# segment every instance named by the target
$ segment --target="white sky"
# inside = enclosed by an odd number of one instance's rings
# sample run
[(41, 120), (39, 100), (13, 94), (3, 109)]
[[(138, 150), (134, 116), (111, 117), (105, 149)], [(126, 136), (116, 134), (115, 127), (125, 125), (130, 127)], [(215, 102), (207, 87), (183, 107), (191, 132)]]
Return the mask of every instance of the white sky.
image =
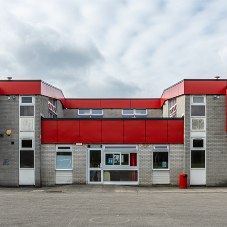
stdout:
[(9, 75), (16, 79), (41, 79), (61, 89), (67, 98), (97, 98), (118, 97), (123, 98), (127, 97), (138, 98), (159, 98), (164, 89), (183, 79), (212, 79), (217, 75), (224, 79), (227, 74), (227, 0), (89, 0), (51, 0), (45, 1), (39, 0), (0, 0), (0, 79), (6, 79)]

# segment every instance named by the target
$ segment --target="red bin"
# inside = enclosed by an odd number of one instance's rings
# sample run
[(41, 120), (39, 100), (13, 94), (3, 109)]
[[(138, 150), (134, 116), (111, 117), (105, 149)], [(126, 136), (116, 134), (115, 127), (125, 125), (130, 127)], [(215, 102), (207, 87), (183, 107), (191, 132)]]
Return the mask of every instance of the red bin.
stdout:
[(187, 174), (183, 173), (184, 174), (179, 174), (179, 188), (182, 189), (186, 189), (187, 187)]

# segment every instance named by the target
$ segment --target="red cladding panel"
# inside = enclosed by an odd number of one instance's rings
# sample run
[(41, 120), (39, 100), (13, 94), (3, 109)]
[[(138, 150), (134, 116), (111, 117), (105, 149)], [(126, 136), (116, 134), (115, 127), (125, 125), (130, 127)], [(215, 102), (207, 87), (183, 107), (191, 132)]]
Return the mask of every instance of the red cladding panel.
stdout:
[(146, 120), (146, 143), (167, 143), (167, 120)]
[(101, 143), (101, 121), (97, 120), (80, 120), (80, 143)]
[(218, 81), (185, 81), (185, 94), (226, 94), (226, 81), (220, 81), (216, 80)]
[(184, 120), (168, 120), (168, 141), (166, 142), (171, 143), (184, 143)]
[(79, 120), (62, 120), (64, 121), (59, 120), (58, 123), (58, 143), (79, 143)]
[(100, 105), (100, 100), (91, 100), (93, 99), (89, 100), (72, 99), (70, 100), (71, 102), (71, 107), (69, 108), (90, 108), (88, 109), (93, 108), (101, 108)]
[(71, 100), (69, 99), (61, 99), (62, 102), (65, 108), (71, 108)]
[(103, 120), (102, 123), (102, 143), (123, 143), (123, 120)]
[(59, 122), (55, 121), (41, 121), (41, 143), (55, 143), (59, 142), (57, 140), (57, 123)]
[(41, 81), (1, 81), (0, 84), (0, 95), (23, 95), (30, 94), (28, 95), (35, 94), (41, 94)]
[[(227, 97), (226, 99), (226, 134), (227, 132)], [(226, 90), (226, 98), (227, 96), (227, 88)]]
[(145, 120), (124, 120), (124, 143), (145, 143)]
[(131, 108), (161, 108), (160, 101), (160, 99), (142, 99), (138, 100), (131, 100)]
[(101, 100), (101, 108), (131, 108), (130, 105), (130, 100), (117, 100), (119, 99), (114, 100), (110, 99), (111, 100)]

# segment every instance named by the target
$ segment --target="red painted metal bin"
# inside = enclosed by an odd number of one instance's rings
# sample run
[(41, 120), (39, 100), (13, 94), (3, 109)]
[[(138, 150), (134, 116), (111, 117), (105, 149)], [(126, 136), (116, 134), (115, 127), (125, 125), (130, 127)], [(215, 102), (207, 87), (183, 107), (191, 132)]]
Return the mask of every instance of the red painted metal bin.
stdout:
[(186, 189), (187, 187), (187, 174), (183, 173), (184, 174), (179, 174), (179, 188), (182, 189)]

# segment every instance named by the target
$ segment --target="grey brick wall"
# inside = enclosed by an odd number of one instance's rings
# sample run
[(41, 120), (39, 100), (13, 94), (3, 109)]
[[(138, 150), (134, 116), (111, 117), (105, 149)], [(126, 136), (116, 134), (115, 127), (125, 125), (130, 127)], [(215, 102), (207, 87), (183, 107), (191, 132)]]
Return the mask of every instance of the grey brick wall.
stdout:
[(170, 185), (179, 185), (179, 174), (183, 173), (184, 169), (183, 165), (184, 155), (184, 144), (170, 144), (169, 147), (169, 157), (170, 175)]
[(207, 95), (206, 98), (206, 157), (206, 186), (227, 186), (227, 147), (226, 126), (226, 96), (221, 94), (219, 99), (214, 99), (214, 95)]
[[(56, 145), (54, 144), (42, 144), (42, 163), (41, 172), (42, 182), (42, 186), (51, 186), (55, 185), (56, 177), (55, 169), (56, 155)], [(73, 152), (73, 184), (85, 184), (86, 182), (86, 145), (78, 146), (74, 144), (72, 148)]]
[(76, 184), (85, 184), (86, 182), (86, 144), (81, 145), (83, 146), (78, 146), (74, 144), (73, 147), (73, 183)]
[[(3, 137), (0, 137), (0, 186), (19, 186), (19, 96), (15, 96), (15, 99), (12, 99), (12, 96), (0, 96), (0, 134), (3, 134)], [(3, 165), (3, 159), (9, 159), (9, 165)], [(6, 130), (11, 130), (12, 134), (9, 136), (6, 135)], [(15, 142), (12, 146), (11, 142)], [(10, 97), (10, 100), (7, 98)]]
[(56, 148), (55, 144), (42, 144), (41, 147), (41, 161), (42, 165), (41, 166), (41, 170), (42, 186), (51, 186), (55, 185), (55, 170), (56, 152)]
[(147, 186), (152, 185), (152, 144), (139, 144), (139, 185), (143, 186)]

